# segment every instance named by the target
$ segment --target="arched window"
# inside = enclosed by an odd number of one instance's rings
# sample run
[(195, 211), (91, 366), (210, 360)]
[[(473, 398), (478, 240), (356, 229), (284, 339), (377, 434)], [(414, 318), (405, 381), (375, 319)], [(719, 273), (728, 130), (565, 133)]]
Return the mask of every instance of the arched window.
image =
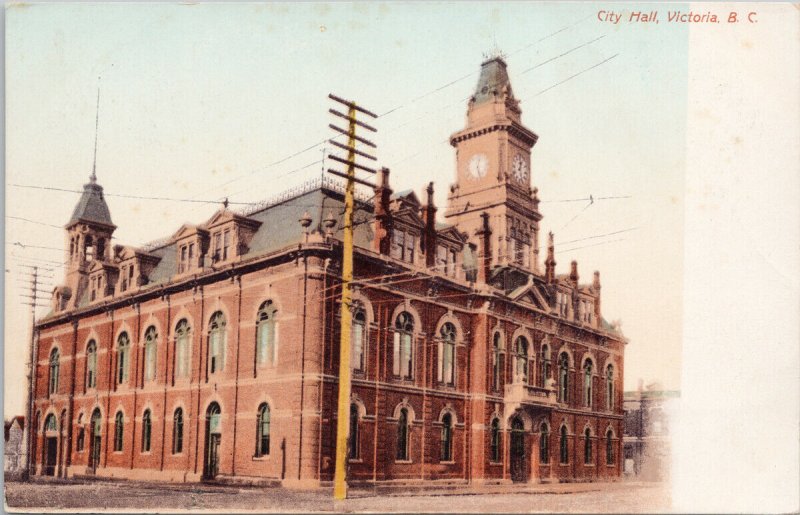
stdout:
[(566, 426), (562, 426), (560, 430), (560, 463), (564, 464), (568, 463), (568, 449), (567, 430)]
[(413, 379), (413, 366), (412, 343), (414, 331), (414, 320), (411, 314), (404, 311), (397, 316), (395, 323), (395, 328), (393, 346), (393, 371), (394, 375), (406, 379)]
[(356, 460), (360, 458), (359, 423), (359, 408), (357, 404), (353, 403), (350, 406), (349, 434), (348, 443), (348, 457), (352, 460)]
[(499, 423), (499, 418), (494, 418), (491, 423), (491, 458), (490, 458), (492, 462), (499, 462), (501, 453), (501, 441)]
[(614, 410), (614, 374), (613, 365), (609, 364), (606, 369), (606, 406), (608, 410)]
[(226, 321), (223, 313), (218, 311), (211, 316), (209, 327), (209, 353), (208, 368), (210, 375), (223, 370), (224, 366), (226, 339)]
[(501, 373), (502, 369), (501, 362), (501, 333), (495, 332), (493, 339), (493, 387), (496, 392), (501, 388)]
[(119, 335), (117, 345), (117, 380), (118, 384), (122, 384), (128, 380), (129, 374), (130, 344), (129, 338), (126, 332), (124, 332)]
[(122, 412), (118, 411), (115, 417), (114, 440), (114, 451), (119, 452), (123, 450), (124, 423), (124, 418)]
[(528, 347), (529, 349), (528, 340), (523, 336), (518, 336), (515, 342), (515, 382), (528, 383)]
[(446, 462), (452, 461), (452, 416), (448, 413), (442, 417), (441, 444), (441, 461)]
[(405, 408), (401, 408), (398, 420), (398, 427), (397, 448), (396, 459), (400, 461), (408, 461), (408, 441), (409, 431), (408, 410)]
[(547, 387), (548, 383), (547, 383), (550, 378), (551, 372), (551, 362), (550, 347), (545, 343), (542, 347), (541, 356), (541, 370), (540, 387)]
[(217, 402), (212, 402), (208, 407), (206, 411), (206, 415), (207, 433), (210, 435), (217, 434), (221, 434), (221, 429), (220, 425), (221, 421), (221, 408)]
[(173, 417), (173, 433), (172, 454), (178, 454), (182, 452), (183, 444), (183, 411), (180, 407), (175, 410)]
[(144, 412), (142, 420), (142, 452), (149, 452), (151, 447), (151, 434), (152, 430), (151, 413), (149, 409)]
[(584, 365), (583, 375), (584, 377), (584, 406), (588, 407), (592, 407), (592, 398), (593, 394), (592, 389), (592, 378), (593, 364), (591, 359), (587, 359)]
[(155, 379), (156, 371), (157, 349), (157, 334), (155, 326), (150, 326), (145, 333), (145, 360), (144, 377), (145, 381), (151, 381)]
[(276, 322), (277, 310), (270, 299), (261, 304), (257, 317), (257, 340), (256, 344), (257, 350), (257, 361), (259, 365), (275, 365), (277, 357), (276, 330), (277, 329)]
[(592, 464), (592, 447), (591, 432), (589, 428), (586, 428), (584, 434), (584, 464)]
[(55, 415), (51, 413), (46, 417), (44, 427), (44, 433), (56, 433), (58, 430), (57, 421)]
[(187, 377), (189, 372), (190, 346), (190, 328), (187, 320), (183, 319), (178, 322), (175, 331), (175, 377), (180, 378)]
[(78, 432), (76, 440), (76, 451), (79, 452), (83, 451), (85, 443), (85, 430), (83, 426), (83, 414), (81, 413), (78, 417), (76, 425), (77, 425)]
[(542, 423), (540, 427), (540, 432), (539, 453), (540, 463), (545, 464), (549, 463), (550, 458), (549, 443), (549, 429), (546, 423)]
[(269, 407), (265, 402), (259, 406), (257, 421), (257, 444), (256, 455), (257, 457), (269, 455), (270, 449), (270, 424), (271, 412)]
[(59, 377), (60, 363), (59, 365), (60, 354), (57, 348), (53, 348), (50, 354), (49, 367), (49, 394), (51, 395), (57, 393), (59, 381)]
[(609, 465), (614, 465), (615, 457), (613, 441), (613, 431), (609, 428), (606, 433), (606, 463)]
[(569, 362), (569, 355), (565, 352), (560, 354), (559, 359), (559, 393), (558, 398), (559, 402), (565, 403), (568, 402)]
[(366, 316), (364, 310), (359, 308), (355, 312), (352, 322), (351, 347), (351, 367), (357, 371), (364, 371), (365, 367), (366, 330)]
[(438, 346), (438, 381), (448, 385), (454, 385), (455, 350), (456, 330), (455, 326), (451, 322), (444, 323), (440, 330)]
[(91, 340), (87, 345), (86, 356), (86, 388), (95, 388), (97, 380), (97, 350), (95, 341)]

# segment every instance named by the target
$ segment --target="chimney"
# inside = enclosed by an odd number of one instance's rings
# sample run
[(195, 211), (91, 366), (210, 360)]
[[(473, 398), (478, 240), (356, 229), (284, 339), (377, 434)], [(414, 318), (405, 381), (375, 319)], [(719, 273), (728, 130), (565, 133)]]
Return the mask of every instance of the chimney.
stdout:
[(390, 250), (390, 245), (392, 234), (392, 219), (389, 206), (391, 198), (392, 191), (389, 185), (389, 180), (390, 172), (389, 168), (381, 167), (379, 174), (379, 181), (375, 189), (375, 206), (373, 250), (384, 255), (388, 255)]
[(593, 287), (595, 295), (595, 301), (594, 305), (595, 311), (595, 317), (598, 322), (601, 318), (601, 294), (600, 271), (594, 271)]
[(551, 231), (548, 236), (548, 246), (547, 257), (545, 263), (545, 279), (548, 284), (553, 284), (555, 281), (555, 270), (556, 262), (554, 258), (554, 236)]
[(482, 223), (481, 227), (476, 233), (479, 239), (478, 256), (476, 265), (477, 267), (477, 282), (485, 284), (490, 276), (491, 260), (491, 236), (492, 232), (489, 225), (489, 215), (486, 211), (481, 214)]
[(436, 232), (435, 221), (437, 209), (434, 204), (433, 196), (434, 192), (433, 182), (430, 181), (426, 189), (427, 197), (427, 202), (424, 209), (425, 213), (425, 223), (424, 250), (426, 258), (426, 265), (429, 269), (435, 267), (436, 251)]
[(571, 269), (569, 278), (575, 288), (576, 286), (577, 288), (578, 284), (579, 278), (577, 266), (577, 261), (573, 260), (571, 263)]

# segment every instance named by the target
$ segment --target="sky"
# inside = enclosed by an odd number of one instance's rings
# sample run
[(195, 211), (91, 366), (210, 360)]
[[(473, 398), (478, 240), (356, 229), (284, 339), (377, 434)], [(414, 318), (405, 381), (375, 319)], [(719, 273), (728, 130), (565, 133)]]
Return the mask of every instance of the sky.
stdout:
[[(598, 10), (651, 11), (653, 5), (513, 2), (393, 3), (210, 4), (24, 4), (6, 9), (5, 416), (24, 412), (24, 382), (31, 314), (24, 298), (30, 265), (45, 266), (42, 289), (49, 291), (63, 280), (64, 229), (80, 193), (47, 189), (80, 190), (92, 171), (98, 87), (100, 92), (96, 166), (98, 181), (105, 189), (118, 243), (137, 245), (172, 234), (183, 222), (202, 223), (227, 196), (235, 207), (269, 197), (321, 175), (324, 141), (331, 137), (328, 92), (354, 100), (376, 113), (378, 165), (390, 167), (393, 188), (421, 191), (430, 179), (436, 183), (436, 203), (442, 208), (455, 174), (455, 153), (447, 138), (464, 126), (468, 98), (473, 91), (484, 54), (499, 49), (505, 54), (514, 94), (521, 102), (523, 123), (540, 136), (532, 155), (532, 179), (541, 200), (541, 234), (555, 232), (557, 273), (565, 273), (574, 258), (585, 283), (595, 269), (601, 271), (603, 317), (619, 321), (626, 338), (625, 389), (658, 381), (666, 389), (680, 389), (688, 30), (685, 24), (612, 24), (598, 20)], [(170, 197), (181, 201), (122, 198), (114, 193), (144, 197)]]

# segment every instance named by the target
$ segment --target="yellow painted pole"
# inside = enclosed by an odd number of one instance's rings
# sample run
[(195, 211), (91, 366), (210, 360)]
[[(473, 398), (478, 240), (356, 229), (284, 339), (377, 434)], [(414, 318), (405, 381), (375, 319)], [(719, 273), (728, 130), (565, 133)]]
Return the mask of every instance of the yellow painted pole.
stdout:
[(348, 178), (345, 193), (345, 206), (343, 236), (342, 280), (339, 380), (338, 411), (336, 446), (336, 455), (334, 479), (334, 499), (341, 500), (347, 497), (346, 467), (348, 439), (349, 435), (351, 379), (350, 368), (351, 324), (352, 320), (350, 283), (353, 277), (353, 226), (355, 170), (352, 164), (355, 159), (355, 123), (356, 109), (352, 104), (349, 109), (348, 160), (347, 174)]

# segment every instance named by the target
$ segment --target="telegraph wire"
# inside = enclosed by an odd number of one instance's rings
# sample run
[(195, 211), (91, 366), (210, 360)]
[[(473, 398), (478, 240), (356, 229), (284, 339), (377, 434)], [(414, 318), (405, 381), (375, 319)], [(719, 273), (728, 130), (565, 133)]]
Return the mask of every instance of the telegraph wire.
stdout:
[(34, 220), (22, 217), (7, 215), (4, 216), (9, 219), (10, 219), (23, 221), (40, 225), (59, 229), (63, 229), (63, 226), (59, 226), (57, 225), (39, 221)]
[(577, 73), (559, 82), (540, 91), (533, 96), (535, 97), (540, 95), (547, 91), (548, 91), (571, 80), (572, 79), (577, 77), (584, 73), (596, 68), (620, 55), (621, 54), (617, 53), (596, 64)]

